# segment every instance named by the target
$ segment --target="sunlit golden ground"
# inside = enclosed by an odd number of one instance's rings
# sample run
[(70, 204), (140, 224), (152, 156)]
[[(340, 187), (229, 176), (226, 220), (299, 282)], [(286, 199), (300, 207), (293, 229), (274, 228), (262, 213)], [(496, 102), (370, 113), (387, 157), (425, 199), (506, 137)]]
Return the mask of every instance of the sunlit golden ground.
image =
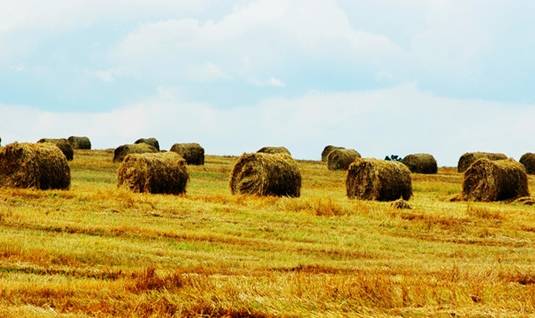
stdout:
[[(208, 157), (206, 166), (189, 168), (191, 180), (185, 197), (135, 194), (116, 188), (116, 164), (111, 164), (112, 154), (104, 151), (80, 151), (71, 163), (72, 186), (70, 191), (0, 190), (0, 317), (83, 316), (225, 316), (231, 317), (298, 316), (478, 316), (526, 316), (535, 314), (535, 208), (518, 204), (448, 202), (449, 197), (461, 191), (461, 176), (450, 169), (443, 169), (435, 176), (413, 175), (414, 197), (410, 202), (413, 210), (395, 210), (386, 203), (351, 201), (345, 198), (344, 173), (328, 171), (320, 162), (300, 162), (304, 181), (301, 199), (230, 196), (228, 186), (228, 177), (234, 158)], [(530, 176), (530, 187), (535, 192), (535, 179)]]

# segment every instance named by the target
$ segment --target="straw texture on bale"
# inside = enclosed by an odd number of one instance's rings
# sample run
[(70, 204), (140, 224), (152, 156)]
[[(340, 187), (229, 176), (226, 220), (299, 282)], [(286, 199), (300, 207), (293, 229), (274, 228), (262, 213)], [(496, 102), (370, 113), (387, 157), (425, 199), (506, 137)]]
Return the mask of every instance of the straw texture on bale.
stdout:
[(252, 194), (262, 196), (279, 196), (300, 197), (300, 192), (302, 179), (300, 171), (296, 162), (289, 156), (285, 154), (245, 153), (238, 160), (231, 171), (230, 186), (232, 194)]
[(524, 205), (531, 206), (535, 205), (535, 198), (528, 196), (524, 197), (521, 197), (514, 200), (513, 202), (519, 204)]
[(73, 148), (67, 139), (62, 138), (58, 139), (47, 138), (43, 138), (38, 141), (38, 143), (51, 143), (57, 146), (69, 161), (73, 160), (74, 154)]
[(118, 186), (123, 186), (135, 192), (174, 194), (181, 194), (186, 192), (186, 187), (189, 177), (185, 160), (179, 155), (173, 152), (169, 152), (163, 153), (160, 152), (156, 153), (131, 154), (125, 157), (118, 170)]
[(114, 150), (114, 153), (113, 162), (122, 162), (124, 159), (128, 154), (139, 153), (153, 153), (158, 152), (154, 147), (148, 144), (142, 143), (138, 144), (130, 144), (122, 145), (118, 147)]
[(477, 152), (469, 152), (471, 153), (466, 153), (461, 156), (458, 162), (458, 172), (462, 173), (463, 172), (464, 172), (469, 168), (471, 164), (478, 160), (482, 158), (486, 158), (490, 160), (500, 160), (507, 159), (507, 155), (500, 153)]
[(390, 203), (390, 206), (395, 209), (412, 209), (412, 206), (406, 201), (402, 199), (399, 199)]
[(401, 198), (408, 201), (412, 195), (412, 183), (410, 171), (405, 165), (399, 162), (373, 159), (356, 159), (350, 166), (347, 173), (346, 184), (346, 193), (349, 198), (353, 198), (366, 200), (391, 201)]
[(70, 136), (67, 140), (71, 145), (74, 149), (78, 149), (89, 150), (91, 149), (91, 142), (89, 138), (85, 136)]
[(265, 146), (267, 147), (263, 147), (256, 152), (259, 153), (278, 154), (286, 154), (290, 156), (291, 156), (291, 154), (289, 150), (285, 147), (281, 146), (280, 147), (274, 146)]
[(470, 201), (499, 201), (513, 199), (526, 196), (529, 196), (527, 175), (523, 166), (519, 163), (511, 159), (499, 160), (491, 160), (484, 158), (478, 160), (472, 164), (464, 174), (463, 189), (463, 199)]
[(352, 162), (353, 163), (356, 159), (362, 157), (356, 150), (352, 149), (333, 149), (329, 154), (327, 158), (327, 165), (329, 170), (347, 170)]
[(345, 149), (344, 147), (340, 147), (332, 145), (327, 145), (323, 150), (321, 154), (321, 160), (326, 163), (329, 153), (335, 149)]
[(528, 174), (535, 174), (535, 153), (526, 153), (521, 157), (519, 162), (524, 166)]
[(180, 155), (185, 159), (187, 164), (192, 165), (204, 165), (205, 157), (205, 152), (204, 148), (197, 143), (176, 143), (171, 147), (170, 151), (178, 153)]
[(408, 155), (403, 158), (402, 163), (408, 167), (410, 171), (415, 173), (430, 174), (436, 174), (438, 170), (437, 162), (434, 157), (430, 154), (420, 153), (412, 154)]
[(148, 144), (152, 146), (159, 151), (160, 151), (160, 146), (158, 141), (156, 138), (150, 137), (152, 138), (143, 138), (136, 140), (134, 144), (138, 144), (143, 143)]
[(68, 189), (71, 181), (70, 169), (66, 159), (58, 147), (50, 143), (39, 143), (35, 144), (19, 143), (12, 143), (0, 149), (0, 186), (6, 187), (46, 189)]

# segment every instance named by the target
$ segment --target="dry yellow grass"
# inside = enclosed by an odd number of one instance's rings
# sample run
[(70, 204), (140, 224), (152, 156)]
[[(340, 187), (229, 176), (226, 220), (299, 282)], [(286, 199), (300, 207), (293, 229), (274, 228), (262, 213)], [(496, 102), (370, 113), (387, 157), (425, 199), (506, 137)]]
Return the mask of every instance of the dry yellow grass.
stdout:
[[(518, 317), (535, 315), (535, 207), (518, 204), (449, 202), (451, 196), (461, 191), (462, 176), (453, 169), (441, 169), (437, 175), (413, 175), (414, 197), (410, 200), (411, 210), (394, 209), (387, 203), (348, 200), (345, 196), (345, 172), (329, 170), (320, 162), (299, 162), (303, 182), (301, 198), (231, 196), (228, 186), (229, 173), (236, 158), (207, 156), (205, 166), (188, 166), (191, 177), (186, 196), (137, 194), (116, 188), (116, 164), (111, 163), (113, 153), (101, 151), (77, 151), (71, 164), (72, 182), (70, 191), (43, 191), (0, 188), (0, 317), (106, 317), (110, 316), (141, 317), (230, 317), (353, 316), (360, 317), (485, 316)], [(535, 189), (535, 179), (530, 176), (530, 188)]]

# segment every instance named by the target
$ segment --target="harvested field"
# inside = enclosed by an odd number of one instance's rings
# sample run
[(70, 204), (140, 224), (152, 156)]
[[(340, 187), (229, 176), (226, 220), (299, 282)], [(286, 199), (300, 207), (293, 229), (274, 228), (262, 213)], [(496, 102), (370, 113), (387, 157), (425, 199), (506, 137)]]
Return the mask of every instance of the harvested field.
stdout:
[[(116, 172), (120, 163), (113, 163), (111, 152), (75, 150), (75, 158), (71, 163), (72, 182), (70, 191), (0, 188), (0, 315), (5, 317), (50, 316), (189, 317), (208, 316), (218, 317), (343, 316), (413, 317), (418, 316), (527, 316), (535, 314), (535, 207), (516, 203), (448, 202), (448, 197), (461, 191), (462, 176), (451, 169), (440, 169), (436, 175), (416, 175), (413, 180), (413, 196), (409, 202), (412, 209), (396, 209), (388, 202), (349, 200), (345, 194), (345, 171), (328, 171), (322, 162), (297, 162), (302, 175), (301, 197), (297, 198), (231, 195), (227, 181), (236, 158), (206, 156), (205, 166), (188, 166), (190, 180), (186, 196), (140, 194), (116, 188)], [(528, 177), (530, 188), (535, 187), (535, 178)]]

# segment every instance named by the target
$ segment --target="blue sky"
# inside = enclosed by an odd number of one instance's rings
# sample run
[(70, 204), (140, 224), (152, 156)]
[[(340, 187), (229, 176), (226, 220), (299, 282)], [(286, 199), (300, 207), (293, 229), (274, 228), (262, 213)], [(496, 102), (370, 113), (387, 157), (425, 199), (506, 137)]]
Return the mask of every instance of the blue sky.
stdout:
[(30, 141), (46, 136), (89, 135), (97, 147), (114, 147), (142, 136), (155, 136), (167, 147), (179, 141), (200, 141), (210, 153), (228, 154), (254, 150), (266, 144), (285, 144), (300, 158), (317, 158), (324, 144), (331, 143), (354, 147), (366, 156), (382, 157), (391, 153), (433, 152), (441, 164), (453, 165), (462, 152), (475, 150), (502, 151), (516, 157), (527, 151), (535, 151), (535, 98), (534, 81), (535, 67), (534, 2), (497, 0), (361, 0), (226, 1), (118, 0), (20, 0), (1, 2), (0, 8), (0, 111), (9, 121), (0, 121), (0, 135), (4, 141)]

